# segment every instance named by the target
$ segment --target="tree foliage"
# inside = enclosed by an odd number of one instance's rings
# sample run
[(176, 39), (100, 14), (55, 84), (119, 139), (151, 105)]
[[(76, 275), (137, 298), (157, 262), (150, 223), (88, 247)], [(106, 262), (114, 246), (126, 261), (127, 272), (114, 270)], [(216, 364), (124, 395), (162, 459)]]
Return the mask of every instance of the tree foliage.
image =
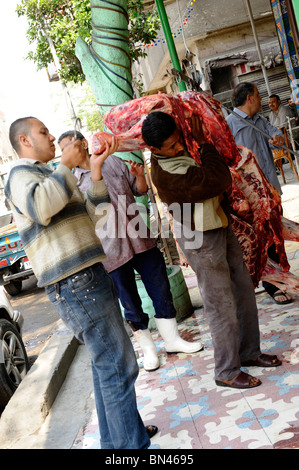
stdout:
[[(26, 35), (30, 44), (35, 44), (35, 52), (30, 51), (27, 58), (34, 61), (38, 70), (46, 67), (53, 62), (53, 58), (47, 36), (52, 40), (61, 66), (59, 74), (61, 79), (66, 82), (82, 83), (85, 79), (80, 62), (75, 54), (75, 46), (78, 35), (82, 37), (87, 44), (91, 44), (91, 17), (90, 0), (21, 0), (16, 9), (18, 16), (26, 16), (29, 27)], [(129, 28), (129, 51), (133, 61), (146, 56), (144, 48), (136, 46), (137, 42), (148, 44), (156, 38), (160, 25), (159, 17), (156, 11), (148, 10), (144, 12), (143, 0), (128, 0)]]

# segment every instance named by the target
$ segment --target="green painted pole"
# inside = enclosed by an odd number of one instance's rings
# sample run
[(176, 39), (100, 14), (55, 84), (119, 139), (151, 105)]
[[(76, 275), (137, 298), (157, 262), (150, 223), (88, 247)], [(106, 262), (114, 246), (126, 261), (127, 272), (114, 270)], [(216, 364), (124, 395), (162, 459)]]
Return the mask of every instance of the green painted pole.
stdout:
[[(169, 52), (172, 63), (175, 69), (182, 73), (182, 71), (174, 42), (171, 32), (166, 12), (164, 5), (163, 0), (155, 0), (158, 12), (164, 33)], [(181, 81), (178, 85), (180, 92), (186, 91), (187, 90), (185, 82)]]
[[(133, 95), (131, 71), (131, 62), (129, 54), (128, 39), (128, 25), (129, 21), (127, 13), (127, 0), (114, 0), (113, 3), (105, 0), (91, 0), (90, 4), (92, 16), (92, 43), (90, 48), (82, 38), (78, 37), (76, 44), (76, 55), (80, 61), (84, 73), (95, 96), (99, 109), (100, 114), (103, 115), (113, 106), (121, 104), (132, 99)], [(134, 152), (117, 152), (117, 156), (126, 160), (132, 160), (143, 164), (143, 159), (140, 151)], [(136, 197), (136, 201), (148, 206), (147, 196)], [(144, 215), (149, 225), (148, 216)]]
[[(103, 115), (107, 112), (114, 106), (123, 103), (132, 99), (133, 95), (131, 71), (131, 62), (129, 54), (128, 37), (128, 25), (129, 21), (127, 13), (127, 0), (116, 0), (112, 3), (104, 0), (92, 0), (90, 4), (92, 16), (92, 43), (90, 48), (82, 38), (78, 37), (76, 44), (76, 55), (80, 61), (84, 73), (95, 96), (99, 109), (100, 114)], [(127, 160), (134, 160), (140, 163), (144, 162), (140, 151), (132, 152), (118, 152), (118, 156)]]

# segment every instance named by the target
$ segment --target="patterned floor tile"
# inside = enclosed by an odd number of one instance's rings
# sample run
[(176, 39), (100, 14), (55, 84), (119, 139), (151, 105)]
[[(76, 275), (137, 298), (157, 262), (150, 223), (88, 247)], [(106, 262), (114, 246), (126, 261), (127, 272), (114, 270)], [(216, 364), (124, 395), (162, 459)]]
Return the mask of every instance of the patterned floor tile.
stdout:
[[(152, 333), (159, 354), (160, 368), (152, 372), (146, 372), (143, 367), (143, 356), (138, 344), (132, 339), (133, 346), (138, 353), (139, 374), (136, 384), (137, 403), (142, 418), (146, 425), (153, 424), (158, 425), (159, 431), (152, 439), (150, 449), (248, 449), (299, 448), (299, 302), (298, 298), (290, 305), (278, 306), (263, 292), (256, 295), (261, 336), (261, 347), (264, 352), (278, 355), (283, 361), (282, 366), (274, 368), (246, 367), (242, 369), (262, 380), (262, 385), (253, 389), (239, 390), (216, 386), (214, 379), (214, 356), (208, 324), (205, 318), (203, 307), (196, 309), (193, 315), (186, 319), (178, 325), (179, 332), (183, 338), (189, 341), (200, 340), (204, 346), (203, 350), (194, 354), (167, 354), (164, 348), (164, 343), (157, 330)], [(79, 432), (74, 448), (99, 448), (96, 415), (94, 411), (89, 423)]]
[(253, 423), (251, 428), (234, 425), (230, 427), (217, 427), (214, 422), (209, 426), (205, 435), (201, 437), (202, 443), (205, 449), (268, 449), (272, 448), (271, 443), (268, 438), (263, 429), (255, 419), (251, 421), (247, 421), (246, 424)]

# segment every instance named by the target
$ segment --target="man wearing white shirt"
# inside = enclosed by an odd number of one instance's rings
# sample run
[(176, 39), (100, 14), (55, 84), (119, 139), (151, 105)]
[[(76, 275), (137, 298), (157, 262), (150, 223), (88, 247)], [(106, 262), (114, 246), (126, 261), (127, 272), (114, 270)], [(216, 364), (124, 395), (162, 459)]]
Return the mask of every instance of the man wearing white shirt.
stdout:
[(287, 106), (283, 106), (281, 103), (280, 97), (276, 94), (272, 94), (269, 98), (269, 107), (271, 111), (269, 115), (269, 120), (271, 125), (279, 129), (288, 127), (287, 126), (287, 117), (293, 117), (292, 113), (289, 107)]

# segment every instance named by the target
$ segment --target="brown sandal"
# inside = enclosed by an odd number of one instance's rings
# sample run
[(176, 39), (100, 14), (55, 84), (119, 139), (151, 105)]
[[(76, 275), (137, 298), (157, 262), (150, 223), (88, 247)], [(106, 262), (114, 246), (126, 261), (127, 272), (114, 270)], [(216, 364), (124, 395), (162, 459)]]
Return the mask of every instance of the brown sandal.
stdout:
[(281, 365), (282, 363), (277, 357), (276, 355), (275, 355), (262, 354), (255, 359), (254, 359), (242, 362), (241, 365), (244, 366), (248, 366), (267, 367), (276, 367)]
[(236, 389), (252, 388), (261, 385), (262, 382), (258, 379), (248, 374), (241, 371), (240, 372), (234, 379), (233, 379), (229, 381), (223, 381), (215, 380), (216, 385), (225, 387), (238, 388)]

